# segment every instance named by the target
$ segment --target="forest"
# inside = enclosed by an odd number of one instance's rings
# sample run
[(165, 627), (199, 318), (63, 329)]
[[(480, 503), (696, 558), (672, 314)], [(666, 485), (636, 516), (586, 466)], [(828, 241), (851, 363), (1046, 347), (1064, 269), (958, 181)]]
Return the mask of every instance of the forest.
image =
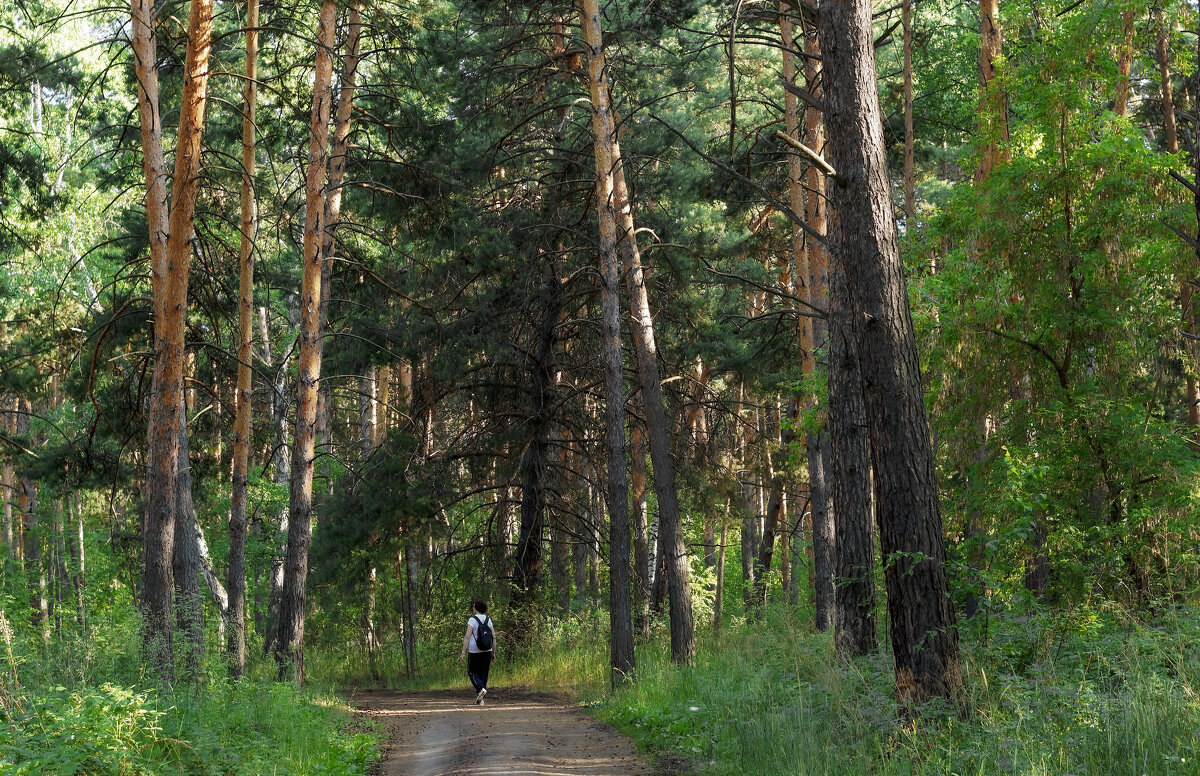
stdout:
[[(412, 773), (617, 774), (1173, 776), (1200, 773), (1200, 331), (1200, 8), (1195, 0), (295, 0), (6, 0), (0, 27), (0, 773), (117, 776)], [(598, 724), (640, 764), (599, 766), (564, 744), (555, 765), (411, 765), (396, 742), (449, 729), (422, 702), (453, 718), (525, 727), (522, 706), (539, 706), (543, 729)], [(476, 598), (496, 620), (492, 695), (477, 709), (458, 650)]]

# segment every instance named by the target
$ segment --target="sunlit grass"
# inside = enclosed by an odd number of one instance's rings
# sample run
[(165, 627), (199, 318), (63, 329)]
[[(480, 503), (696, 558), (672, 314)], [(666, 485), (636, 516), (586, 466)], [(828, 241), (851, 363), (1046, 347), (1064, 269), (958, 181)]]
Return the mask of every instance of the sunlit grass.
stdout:
[[(567, 622), (546, 630), (532, 650), (496, 670), (496, 682), (576, 695), (597, 714), (633, 737), (647, 753), (689, 757), (701, 773), (773, 776), (837, 776), (859, 774), (898, 776), (1053, 776), (1073, 775), (1160, 776), (1200, 773), (1200, 702), (1196, 690), (1200, 669), (1200, 619), (1193, 613), (1148, 626), (1109, 613), (1080, 620), (1049, 612), (991, 619), (986, 640), (979, 624), (964, 626), (963, 647), (966, 697), (970, 711), (964, 716), (932, 708), (919, 723), (902, 723), (894, 698), (890, 661), (885, 652), (841, 666), (834, 659), (830, 635), (814, 633), (802, 616), (782, 608), (769, 610), (754, 625), (728, 628), (720, 639), (701, 631), (697, 658), (692, 666), (671, 666), (665, 638), (639, 646), (637, 681), (613, 693), (609, 691), (607, 643), (586, 635), (594, 623)], [(460, 686), (466, 679), (447, 667), (425, 686)]]

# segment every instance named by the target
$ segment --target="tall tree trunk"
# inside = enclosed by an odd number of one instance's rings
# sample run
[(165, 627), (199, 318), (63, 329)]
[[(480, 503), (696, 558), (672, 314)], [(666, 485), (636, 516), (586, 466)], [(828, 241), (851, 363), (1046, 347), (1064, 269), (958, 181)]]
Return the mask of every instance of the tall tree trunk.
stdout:
[(535, 360), (530, 369), (530, 417), (531, 439), (523, 454), (521, 466), (522, 474), (521, 524), (515, 556), (513, 573), (515, 602), (520, 603), (535, 600), (542, 586), (544, 574), (543, 547), (547, 506), (546, 492), (549, 438), (553, 411), (549, 401), (554, 379), (554, 358), (555, 334), (561, 308), (560, 280), (555, 261), (549, 261), (546, 272), (546, 296), (539, 328)]
[(144, 204), (148, 225), (155, 308), (155, 338), (156, 364), (152, 394), (147, 483), (148, 498), (143, 519), (143, 570), (142, 577), (143, 653), (165, 681), (173, 679), (173, 585), (171, 561), (174, 530), (175, 474), (180, 385), (169, 386), (158, 380), (160, 370), (168, 381), (172, 373), (182, 373), (182, 365), (169, 362), (181, 359), (183, 354), (171, 351), (166, 311), (170, 267), (167, 262), (168, 212), (166, 167), (163, 152), (153, 8), (151, 0), (131, 0), (131, 34), (135, 63), (146, 194)]
[[(23, 546), (23, 567), (28, 581), (32, 624), (36, 633), (46, 642), (49, 638), (49, 606), (47, 596), (47, 583), (43, 566), (42, 546), (38, 510), (38, 485), (26, 472), (17, 471), (17, 503), (21, 518)], [(23, 398), (17, 398), (16, 433), (22, 436), (29, 434), (29, 419), (32, 409), (30, 402)]]
[(956, 698), (962, 683), (955, 620), (949, 598), (939, 499), (914, 333), (898, 247), (885, 158), (869, 0), (840, 0), (821, 8), (820, 29), (823, 57), (829, 159), (838, 176), (828, 192), (837, 220), (831, 232), (833, 250), (844, 285), (853, 339), (858, 352), (878, 498), (878, 522), (885, 567), (894, 664), (900, 703), (909, 710), (932, 697)]
[[(612, 160), (602, 153), (603, 143), (596, 141), (597, 199), (599, 212), (602, 307), (602, 335), (604, 359), (605, 429), (607, 461), (607, 495), (610, 535), (610, 651), (611, 681), (613, 688), (632, 679), (635, 667), (630, 559), (629, 489), (626, 476), (625, 399), (620, 320), (620, 271), (616, 245), (616, 225), (613, 209)], [(593, 128), (598, 139), (606, 130), (599, 111), (593, 114)]]
[[(346, 4), (347, 39), (345, 43), (346, 47), (339, 79), (333, 130), (329, 143), (328, 158), (328, 182), (325, 189), (320, 240), (321, 289), (317, 328), (317, 347), (323, 352), (328, 324), (328, 314), (331, 297), (332, 270), (343, 192), (357, 72), (361, 31), (361, 0), (352, 0)], [(331, 417), (334, 410), (332, 392), (327, 382), (321, 382), (318, 386), (315, 438), (315, 446), (326, 450), (331, 444)], [(328, 477), (326, 467), (322, 465), (322, 476)]]
[(730, 504), (729, 500), (726, 500), (725, 510), (720, 529), (720, 543), (718, 547), (717, 574), (716, 588), (714, 604), (714, 631), (720, 633), (723, 621), (725, 566), (726, 549), (727, 545)]
[[(834, 511), (836, 500), (831, 501), (827, 478), (830, 468), (831, 447), (828, 410), (823, 425), (807, 432), (805, 444), (809, 475), (812, 568), (815, 628), (821, 633), (833, 627), (836, 607), (834, 584)], [(814, 307), (829, 307), (829, 257), (825, 246), (804, 235), (802, 264), (796, 267), (797, 278), (804, 283), (804, 298)], [(827, 234), (829, 222), (824, 175), (811, 163), (805, 171), (803, 212), (811, 228), (819, 234)], [(807, 349), (807, 363), (801, 363), (811, 379), (823, 365), (828, 380), (831, 374), (827, 354), (823, 363), (817, 362), (818, 354), (825, 353), (828, 343), (829, 320), (822, 317), (807, 318), (808, 336), (802, 335), (802, 346)], [(804, 26), (805, 82), (810, 93), (818, 97), (822, 94), (821, 50), (819, 32), (813, 24)], [(805, 108), (805, 131), (810, 147), (821, 150), (825, 147), (824, 118), (816, 108), (810, 105)], [(811, 391), (805, 403), (816, 409), (819, 399), (815, 391)]]
[[(836, 518), (833, 522), (832, 567), (828, 583), (833, 592), (835, 640), (838, 655), (844, 659), (873, 652), (877, 646), (874, 575), (874, 549), (871, 530), (871, 491), (870, 448), (862, 390), (862, 377), (852, 329), (851, 316), (843, 272), (836, 260), (832, 270), (832, 294), (829, 302), (831, 345), (829, 376), (829, 423), (831, 443), (831, 475)], [(814, 511), (814, 534), (819, 530)], [(818, 570), (818, 586), (823, 581)]]
[(915, 215), (915, 176), (914, 153), (913, 101), (912, 30), (912, 0), (902, 0), (903, 50), (903, 92), (904, 114), (904, 159), (903, 184), (906, 220), (911, 221)]
[(173, 566), (175, 619), (177, 628), (182, 638), (183, 664), (187, 682), (196, 681), (200, 674), (204, 653), (204, 642), (201, 580), (202, 576), (198, 523), (192, 492), (192, 480), (188, 439), (185, 420), (182, 416), (179, 430), (177, 481), (177, 499), (172, 561)]
[[(263, 358), (266, 365), (273, 369), (271, 382), (266, 386), (271, 399), (269, 403), (272, 427), (271, 467), (273, 483), (278, 487), (286, 487), (290, 482), (290, 457), (288, 453), (286, 421), (286, 377), (290, 360), (290, 351), (282, 352), (279, 365), (273, 365), (265, 307), (259, 307), (259, 322)], [(267, 603), (263, 626), (263, 656), (272, 654), (278, 633), (278, 627), (289, 526), (289, 507), (285, 502), (280, 508), (276, 524), (271, 526), (270, 543), (277, 547), (268, 570), (267, 591)]]
[(304, 682), (303, 649), (309, 548), (312, 534), (312, 504), (317, 393), (321, 362), (319, 319), (322, 263), (320, 253), (332, 90), (332, 56), (336, 27), (337, 0), (323, 0), (319, 15), (306, 187), (307, 196), (304, 233), (296, 415), (294, 434), (289, 504), (290, 520), (275, 654), (281, 679), (291, 670), (300, 685)]
[(635, 626), (644, 638), (650, 638), (650, 547), (645, 438), (645, 432), (640, 422), (634, 418), (630, 425), (631, 485), (634, 531), (633, 537), (634, 559), (633, 594), (634, 598)]
[(687, 552), (676, 491), (674, 465), (671, 456), (653, 325), (615, 123), (602, 36), (601, 19), (598, 0), (580, 0), (580, 15), (588, 61), (588, 79), (594, 116), (595, 150), (598, 170), (607, 170), (612, 180), (612, 208), (616, 224), (617, 248), (622, 257), (626, 274), (640, 384), (644, 402), (663, 542), (666, 551), (670, 612), (672, 660), (677, 663), (690, 662), (695, 654), (694, 624), (692, 615)]
[(52, 616), (56, 638), (61, 639), (64, 616), (63, 612), (66, 592), (70, 585), (70, 581), (67, 567), (66, 552), (65, 522), (63, 504), (62, 499), (56, 499), (54, 503), (52, 515), (53, 524), (52, 528), (53, 540), (52, 550), (53, 554), (53, 560), (51, 567), (53, 577)]
[[(1161, 105), (1163, 113), (1164, 142), (1167, 152), (1173, 155), (1179, 153), (1179, 143), (1171, 76), (1168, 44), (1169, 26), (1160, 4), (1156, 3), (1151, 14), (1156, 28), (1156, 58), (1159, 64), (1161, 88)], [(1186, 378), (1187, 418), (1193, 444), (1200, 445), (1200, 381), (1189, 371)], [(1182, 326), (1185, 332), (1195, 333), (1197, 328), (1193, 297), (1194, 291), (1192, 272), (1180, 279), (1180, 290)], [(1196, 346), (1190, 339), (1185, 344), (1185, 348), (1194, 364), (1196, 360)]]
[(173, 585), (172, 562), (178, 492), (179, 430), (181, 424), (187, 287), (194, 231), (193, 220), (200, 178), (201, 137), (207, 100), (213, 14), (212, 0), (191, 0), (186, 53), (170, 210), (167, 203), (152, 5), (146, 0), (132, 0), (131, 10), (146, 190), (146, 210), (149, 227), (154, 309), (155, 364), (148, 430), (147, 496), (143, 526), (143, 573), (142, 577), (143, 653), (160, 677), (169, 682), (173, 679), (172, 634)]
[(86, 628), (86, 609), (84, 595), (86, 587), (86, 562), (84, 536), (84, 519), (78, 491), (73, 494), (73, 501), (71, 534), (69, 550), (71, 557), (71, 582), (76, 598), (77, 619), (81, 629)]
[(1135, 27), (1135, 11), (1132, 7), (1123, 11), (1122, 20), (1123, 41), (1118, 54), (1118, 78), (1113, 110), (1117, 116), (1124, 117), (1128, 116), (1128, 105), (1131, 81), (1130, 79), (1133, 54), (1133, 46)]
[(1175, 154), (1179, 152), (1179, 143), (1172, 87), (1168, 46), (1170, 27), (1159, 1), (1153, 8), (1156, 25), (1156, 55), (1160, 71), (1161, 106), (1163, 113), (1164, 142), (1168, 153)]
[(979, 63), (979, 101), (980, 133), (985, 144), (980, 164), (975, 176), (976, 180), (984, 180), (1006, 156), (999, 143), (1008, 139), (1006, 96), (997, 81), (997, 63), (1002, 55), (1002, 35), (999, 23), (999, 0), (980, 0), (980, 13), (981, 17)]
[[(786, 516), (784, 516), (784, 485), (785, 477), (782, 466), (774, 469), (770, 494), (766, 511), (762, 541), (759, 546), (755, 572), (755, 598), (758, 606), (763, 606), (766, 601), (767, 578), (772, 564), (776, 533), (782, 517), (782, 522), (786, 527)], [(788, 399), (786, 412), (787, 424), (781, 424), (782, 430), (780, 434), (781, 458), (787, 458), (787, 451), (795, 439), (795, 422), (799, 414), (799, 399), (795, 395)], [(783, 541), (787, 541), (785, 532)]]
[(254, 188), (256, 139), (257, 65), (259, 11), (259, 0), (247, 0), (245, 70), (242, 153), (240, 274), (239, 297), (239, 341), (234, 433), (229, 551), (227, 585), (230, 603), (228, 640), (226, 651), (232, 676), (240, 679), (245, 670), (246, 655), (245, 618), (247, 503), (249, 448), (252, 418), (253, 298), (254, 266), (253, 255), (257, 234), (256, 198)]
[[(2, 464), (2, 479), (0, 479), (0, 502), (3, 506), (4, 534), (4, 545), (7, 551), (6, 562), (3, 570), (7, 571), (13, 568), (13, 563), (20, 555), (14, 528), (13, 502), (16, 497), (16, 484), (15, 471), (10, 457), (6, 455)], [(9, 436), (15, 436), (18, 404), (16, 399), (9, 400), (6, 396), (0, 407), (3, 411), (3, 422), (2, 427)]]

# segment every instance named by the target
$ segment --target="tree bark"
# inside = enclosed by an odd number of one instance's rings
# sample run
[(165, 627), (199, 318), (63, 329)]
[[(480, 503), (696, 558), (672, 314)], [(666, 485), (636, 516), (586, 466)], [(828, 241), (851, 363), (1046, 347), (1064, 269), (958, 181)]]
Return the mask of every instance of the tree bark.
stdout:
[(1130, 91), (1131, 79), (1130, 81), (1135, 25), (1135, 12), (1133, 8), (1128, 8), (1123, 12), (1122, 21), (1123, 42), (1118, 55), (1118, 78), (1114, 103), (1114, 113), (1120, 117), (1126, 117), (1128, 113), (1128, 103)]
[[(1156, 4), (1152, 12), (1156, 28), (1156, 58), (1159, 64), (1161, 85), (1161, 103), (1163, 114), (1164, 141), (1167, 152), (1173, 155), (1179, 153), (1179, 143), (1171, 78), (1168, 42), (1169, 27), (1160, 5)], [(1200, 446), (1200, 381), (1189, 371), (1186, 377), (1187, 415), (1192, 443)], [(1193, 298), (1194, 289), (1190, 272), (1180, 280), (1181, 315), (1183, 330), (1193, 334), (1197, 330)], [(1192, 361), (1196, 361), (1196, 348), (1193, 342), (1187, 341), (1184, 346)]]
[(634, 531), (633, 539), (634, 561), (633, 589), (635, 618), (635, 626), (645, 640), (650, 637), (650, 571), (649, 514), (647, 492), (645, 433), (640, 422), (635, 418), (630, 425), (631, 485)]
[(914, 153), (913, 101), (912, 30), (912, 0), (902, 0), (903, 50), (903, 92), (904, 114), (904, 158), (903, 185), (906, 220), (911, 221), (915, 215), (915, 176)]
[(84, 521), (78, 491), (73, 494), (73, 522), (70, 543), (71, 567), (71, 581), (76, 597), (77, 618), (81, 629), (86, 628), (86, 609), (84, 595), (86, 588), (86, 553), (84, 539)]
[(172, 562), (178, 494), (179, 429), (182, 415), (185, 324), (193, 222), (200, 177), (201, 137), (207, 100), (213, 14), (212, 0), (191, 0), (186, 53), (170, 210), (167, 205), (152, 7), (148, 0), (132, 0), (131, 10), (146, 188), (146, 210), (149, 227), (155, 321), (155, 359), (148, 437), (147, 497), (143, 527), (143, 654), (163, 681), (173, 681), (172, 634), (173, 585)]
[(303, 649), (309, 548), (312, 534), (312, 504), (315, 438), (316, 404), (321, 362), (319, 319), (322, 262), (320, 252), (332, 89), (332, 50), (334, 46), (337, 0), (323, 0), (319, 16), (306, 188), (307, 195), (303, 252), (296, 416), (293, 446), (289, 504), (290, 520), (275, 654), (281, 680), (291, 671), (302, 686), (304, 680)]
[(1176, 154), (1179, 150), (1179, 143), (1172, 87), (1168, 46), (1169, 26), (1160, 4), (1156, 4), (1154, 10), (1156, 25), (1156, 55), (1160, 71), (1161, 104), (1163, 115), (1164, 140), (1166, 149), (1169, 154)]
[(192, 481), (186, 421), (182, 416), (179, 428), (176, 518), (174, 524), (173, 554), (174, 600), (176, 625), (183, 642), (181, 646), (186, 681), (193, 682), (199, 678), (204, 654), (204, 642), (201, 582), (202, 576), (197, 517), (192, 494)]
[[(817, 631), (823, 632), (833, 627), (836, 607), (834, 584), (835, 499), (832, 506), (827, 478), (830, 468), (831, 445), (829, 430), (829, 413), (828, 407), (822, 424), (806, 434), (806, 455), (809, 469), (810, 519), (812, 530), (814, 622)], [(829, 305), (829, 257), (825, 246), (805, 236), (804, 248), (807, 274), (799, 274), (804, 267), (797, 267), (797, 276), (805, 283), (805, 300), (817, 307)], [(805, 173), (804, 213), (809, 225), (819, 234), (827, 234), (829, 221), (825, 176), (813, 165), (809, 165)], [(809, 349), (808, 374), (811, 378), (823, 364), (828, 381), (830, 377), (828, 346), (829, 322), (825, 317), (808, 318), (809, 337), (801, 343)], [(819, 33), (815, 26), (806, 23), (804, 31), (805, 81), (809, 92), (819, 97), (822, 93), (821, 52)], [(811, 148), (825, 150), (824, 116), (811, 105), (805, 108), (805, 133)], [(817, 393), (809, 392), (808, 406), (819, 409)], [(821, 354), (825, 354), (824, 362), (817, 361)]]
[(142, 628), (144, 657), (167, 683), (173, 679), (173, 585), (171, 561), (174, 530), (175, 476), (180, 384), (171, 387), (160, 382), (158, 375), (182, 371), (182, 364), (167, 363), (183, 357), (168, 350), (167, 294), (170, 268), (167, 263), (168, 207), (159, 95), (153, 5), (149, 0), (131, 0), (131, 34), (135, 63), (146, 194), (144, 204), (148, 225), (155, 308), (155, 337), (156, 365), (152, 393), (147, 482), (148, 497), (143, 518)]
[[(283, 487), (290, 483), (290, 458), (287, 447), (286, 377), (290, 360), (290, 350), (281, 354), (280, 363), (274, 367), (272, 379), (267, 388), (271, 398), (272, 439), (271, 458), (272, 479), (276, 486)], [(279, 615), (289, 528), (289, 506), (285, 503), (280, 507), (277, 522), (272, 528), (271, 543), (278, 547), (272, 558), (268, 572), (267, 589), (267, 606), (264, 618), (263, 641), (263, 656), (272, 654), (278, 633)], [(259, 307), (263, 360), (269, 368), (273, 363), (265, 307)]]
[[(844, 275), (836, 260), (831, 271), (830, 330), (832, 340), (829, 374), (829, 418), (833, 500), (836, 507), (836, 518), (828, 528), (832, 529), (832, 566), (827, 583), (832, 596), (836, 651), (842, 659), (868, 654), (877, 648), (874, 573), (874, 549), (871, 531), (871, 489), (870, 448), (862, 389), (862, 376), (853, 333)], [(821, 559), (817, 558), (817, 585), (822, 584)], [(825, 526), (818, 526), (814, 511), (814, 534)]]
[[(15, 470), (10, 457), (6, 454), (2, 464), (2, 479), (0, 479), (0, 502), (3, 506), (4, 534), (4, 544), (8, 552), (4, 568), (9, 571), (20, 554), (14, 529), (14, 519), (13, 504), (16, 492)], [(17, 400), (10, 400), (6, 397), (0, 406), (3, 410), (3, 429), (10, 436), (16, 436)]]
[(837, 221), (831, 231), (833, 254), (844, 277), (845, 296), (852, 326), (849, 330), (858, 352), (878, 499), (878, 521), (885, 566), (893, 657), (900, 703), (910, 710), (933, 697), (957, 698), (962, 683), (954, 615), (950, 605), (940, 507), (914, 334), (898, 247), (885, 158), (869, 0), (836, 0), (821, 8), (820, 31), (822, 42), (829, 159), (838, 176), (828, 192)]
[(1002, 34), (999, 25), (999, 15), (998, 0), (980, 0), (981, 25), (980, 30), (981, 39), (979, 57), (979, 101), (980, 133), (985, 144), (980, 164), (975, 177), (977, 181), (985, 179), (999, 163), (1003, 161), (1006, 155), (1001, 149), (1000, 142), (1008, 140), (1008, 124), (1006, 114), (1006, 96), (997, 82), (997, 62), (1002, 54)]
[(254, 186), (256, 141), (257, 67), (259, 0), (247, 0), (245, 71), (242, 138), (241, 224), (239, 306), (239, 337), (232, 476), (231, 511), (229, 525), (230, 544), (227, 583), (230, 604), (228, 641), (226, 651), (232, 676), (239, 680), (245, 671), (245, 617), (247, 505), (249, 446), (252, 419), (253, 297), (254, 268), (253, 255), (257, 234), (257, 219)]
[[(633, 314), (633, 330), (643, 402), (646, 413), (655, 488), (658, 499), (663, 545), (667, 552), (668, 596), (670, 603), (671, 642), (672, 659), (677, 663), (690, 662), (695, 654), (694, 632), (688, 575), (688, 560), (677, 499), (673, 463), (671, 459), (654, 333), (614, 118), (602, 35), (601, 18), (598, 0), (580, 0), (580, 16), (588, 62), (588, 80), (593, 111), (594, 146), (601, 198), (600, 208), (610, 208), (612, 215), (612, 237), (622, 257), (627, 277), (629, 301)], [(632, 635), (629, 631), (629, 660), (632, 668)], [(627, 516), (622, 533), (627, 537)]]
[(554, 261), (550, 261), (546, 271), (546, 296), (539, 327), (535, 361), (530, 368), (530, 418), (531, 438), (522, 458), (522, 481), (521, 524), (514, 561), (514, 601), (518, 604), (535, 600), (542, 587), (544, 574), (543, 547), (547, 507), (546, 490), (549, 438), (553, 409), (548, 405), (554, 378), (554, 358), (555, 334), (561, 308), (560, 279)]
[[(758, 607), (765, 605), (767, 592), (767, 578), (772, 564), (776, 534), (784, 507), (784, 485), (785, 477), (782, 467), (776, 467), (773, 472), (771, 489), (765, 516), (763, 536), (759, 546), (755, 572), (755, 596)], [(799, 398), (793, 395), (787, 402), (786, 417), (789, 423), (784, 425), (780, 437), (781, 457), (786, 458), (787, 451), (794, 440), (795, 422), (799, 413)], [(782, 521), (786, 526), (786, 517)]]
[(721, 522), (720, 535), (720, 543), (718, 547), (717, 574), (717, 579), (714, 606), (714, 631), (719, 634), (723, 623), (725, 568), (726, 549), (728, 536), (729, 510), (730, 505), (727, 499), (725, 507), (725, 513)]

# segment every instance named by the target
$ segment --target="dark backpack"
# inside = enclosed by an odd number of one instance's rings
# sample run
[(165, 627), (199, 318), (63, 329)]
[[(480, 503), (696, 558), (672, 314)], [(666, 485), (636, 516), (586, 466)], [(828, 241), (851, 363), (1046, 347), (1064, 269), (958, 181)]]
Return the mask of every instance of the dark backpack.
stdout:
[(482, 651), (491, 651), (493, 648), (493, 643), (494, 639), (492, 629), (486, 619), (481, 621), (477, 615), (473, 617), (477, 624), (475, 639), (477, 648)]

